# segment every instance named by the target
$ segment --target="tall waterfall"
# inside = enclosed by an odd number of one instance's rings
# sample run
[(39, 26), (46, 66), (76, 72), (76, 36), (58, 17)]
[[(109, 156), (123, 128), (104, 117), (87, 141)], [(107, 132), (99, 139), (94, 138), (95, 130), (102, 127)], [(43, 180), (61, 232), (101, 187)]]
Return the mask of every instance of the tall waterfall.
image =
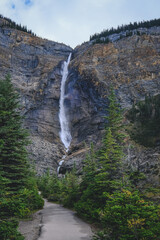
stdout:
[(61, 90), (60, 96), (59, 113), (59, 118), (61, 130), (60, 132), (60, 136), (61, 140), (64, 145), (66, 149), (67, 152), (68, 150), (72, 139), (69, 127), (69, 124), (68, 119), (66, 115), (65, 107), (64, 103), (65, 97), (65, 84), (68, 74), (68, 66), (70, 62), (71, 56), (71, 52), (68, 58), (67, 63), (65, 60), (63, 67), (62, 73)]

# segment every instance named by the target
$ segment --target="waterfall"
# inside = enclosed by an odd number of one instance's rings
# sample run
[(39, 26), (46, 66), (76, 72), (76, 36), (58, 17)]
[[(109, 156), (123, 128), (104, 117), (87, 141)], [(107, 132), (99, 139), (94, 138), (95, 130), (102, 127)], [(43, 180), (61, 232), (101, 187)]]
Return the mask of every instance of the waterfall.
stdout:
[[(57, 176), (59, 173), (60, 167), (61, 167), (64, 161), (65, 160), (61, 160), (59, 163), (59, 165), (57, 169)], [(63, 158), (62, 157), (62, 159), (63, 159)]]
[(63, 65), (62, 75), (61, 86), (59, 109), (59, 118), (61, 130), (60, 132), (60, 136), (61, 140), (65, 147), (66, 151), (68, 151), (70, 144), (72, 139), (69, 127), (69, 124), (65, 109), (64, 101), (65, 99), (65, 84), (68, 74), (68, 66), (70, 62), (71, 56), (71, 52), (66, 63), (66, 60)]

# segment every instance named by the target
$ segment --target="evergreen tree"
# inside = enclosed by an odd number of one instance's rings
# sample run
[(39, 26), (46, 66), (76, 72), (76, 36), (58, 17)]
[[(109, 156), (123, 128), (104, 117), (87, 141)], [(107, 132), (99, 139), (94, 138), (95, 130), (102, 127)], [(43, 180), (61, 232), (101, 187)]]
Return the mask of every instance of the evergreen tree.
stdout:
[(105, 205), (106, 201), (105, 193), (112, 193), (116, 190), (121, 188), (122, 182), (122, 171), (121, 162), (124, 155), (123, 152), (123, 144), (124, 134), (122, 134), (122, 112), (119, 107), (117, 103), (115, 94), (112, 88), (109, 97), (108, 117), (106, 117), (108, 121), (106, 127), (105, 135), (103, 141), (103, 145), (96, 155), (97, 161), (94, 161), (95, 155), (92, 153), (87, 159), (85, 169), (86, 173), (85, 173), (81, 183), (80, 188), (82, 190), (81, 197), (77, 204), (75, 204), (76, 209), (80, 215), (98, 221), (99, 218), (98, 209), (103, 209)]
[(122, 133), (123, 125), (122, 127), (123, 117), (123, 113), (122, 109), (121, 109), (119, 104), (116, 99), (116, 95), (115, 92), (111, 86), (111, 88), (110, 93), (108, 97), (109, 101), (108, 114), (109, 115), (105, 117), (107, 120), (106, 131), (107, 133), (107, 129), (110, 128), (112, 134), (116, 142), (120, 144), (123, 142), (124, 138), (124, 134)]
[(136, 191), (132, 192), (123, 188), (122, 191), (116, 192), (114, 194), (106, 196), (107, 201), (104, 210), (100, 213), (102, 224), (105, 230), (103, 233), (101, 233), (98, 239), (105, 240), (113, 239), (114, 240), (119, 240), (123, 239), (130, 240), (158, 240), (160, 235), (160, 217), (159, 212), (160, 208), (151, 202), (145, 200), (140, 197), (140, 193)]
[[(99, 152), (99, 156), (98, 156), (101, 167), (99, 172), (96, 177), (96, 178), (98, 182), (101, 187), (102, 192), (107, 192), (111, 193), (118, 188), (120, 188), (122, 181), (122, 160), (124, 156), (123, 149), (123, 145), (124, 145), (123, 141), (125, 136), (123, 132), (122, 133), (123, 125), (122, 126), (123, 119), (122, 112), (118, 103), (117, 104), (115, 93), (113, 89), (112, 88), (109, 96), (109, 100), (108, 115), (106, 118), (107, 119), (106, 130), (105, 135), (103, 141), (103, 145)], [(104, 201), (104, 197), (102, 197), (103, 201), (103, 205), (105, 203)]]
[(80, 186), (80, 191), (82, 192), (87, 188), (89, 183), (92, 182), (97, 172), (98, 166), (96, 153), (95, 152), (93, 143), (91, 143), (90, 148), (90, 152), (86, 154), (86, 159), (85, 157), (84, 163), (82, 179)]
[(26, 131), (22, 129), (22, 118), (18, 109), (19, 106), (18, 101), (18, 95), (15, 91), (13, 87), (9, 76), (7, 76), (5, 80), (0, 80), (0, 137), (1, 141), (0, 148), (0, 168), (2, 171), (2, 177), (7, 177), (8, 181), (10, 181), (6, 185), (7, 189), (10, 193), (18, 190), (22, 188), (25, 184), (28, 173), (27, 157), (27, 153), (25, 147), (28, 142), (27, 135)]
[[(112, 27), (111, 29), (103, 30), (101, 33), (92, 35), (91, 37), (90, 35), (90, 41), (93, 40), (94, 40), (99, 43), (103, 43), (106, 41), (102, 41), (101, 38), (103, 38), (115, 33), (118, 33), (116, 34), (123, 32), (121, 31), (126, 31), (126, 34), (128, 30), (129, 31), (131, 35), (132, 35), (132, 32), (130, 32), (131, 31), (135, 30), (139, 28), (148, 28), (158, 26), (160, 26), (160, 19), (155, 19), (153, 20), (140, 22), (136, 23), (138, 22), (131, 23), (127, 25), (118, 26), (117, 29), (116, 29)], [(128, 33), (127, 36), (129, 36)]]
[[(102, 150), (100, 152), (99, 160), (101, 164), (101, 168), (99, 172), (96, 177), (96, 181), (97, 181), (102, 192), (102, 193), (106, 192), (111, 193), (113, 192), (121, 186), (122, 182), (122, 170), (121, 170), (123, 154), (122, 147), (118, 144), (116, 142), (113, 136), (110, 128), (108, 128), (107, 131), (106, 135), (104, 139), (104, 146)], [(104, 194), (102, 194), (102, 204), (105, 204), (105, 201)]]
[(129, 133), (131, 138), (136, 142), (146, 147), (154, 147), (158, 145), (159, 144), (160, 134), (159, 124), (160, 120), (160, 95), (155, 95), (157, 96), (146, 96), (144, 101), (140, 101), (133, 105), (131, 109), (128, 112), (126, 116), (130, 121), (131, 124), (129, 125), (128, 130)]
[(3, 240), (11, 239), (14, 240), (21, 240), (25, 238), (17, 231), (18, 225), (17, 217), (25, 217), (31, 214), (33, 210), (41, 208), (43, 205), (43, 200), (39, 195), (34, 176), (29, 169), (29, 166), (27, 160), (27, 152), (25, 148), (26, 144), (28, 143), (26, 131), (22, 127), (22, 117), (19, 112), (18, 95), (15, 91), (13, 87), (9, 76), (7, 76), (5, 80), (0, 80), (0, 239)]
[(69, 172), (64, 176), (66, 177), (62, 180), (63, 182), (63, 187), (62, 185), (63, 192), (62, 190), (61, 200), (64, 206), (65, 206), (73, 208), (75, 202), (77, 202), (79, 194), (79, 183), (78, 178), (76, 174), (76, 168), (74, 163), (74, 166), (71, 172)]

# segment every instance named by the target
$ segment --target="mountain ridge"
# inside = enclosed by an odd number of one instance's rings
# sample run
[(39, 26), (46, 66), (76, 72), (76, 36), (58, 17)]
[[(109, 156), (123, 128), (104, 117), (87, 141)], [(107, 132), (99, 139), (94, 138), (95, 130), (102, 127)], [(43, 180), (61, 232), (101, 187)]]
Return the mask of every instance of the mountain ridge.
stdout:
[[(82, 162), (88, 149), (83, 142), (85, 141), (88, 146), (91, 142), (95, 143), (97, 148), (100, 144), (103, 136), (105, 122), (103, 116), (106, 116), (108, 89), (112, 85), (116, 92), (117, 98), (123, 108), (127, 109), (131, 108), (132, 104), (137, 101), (144, 100), (146, 94), (156, 95), (160, 93), (160, 87), (159, 83), (160, 75), (159, 67), (160, 59), (159, 53), (160, 46), (159, 29), (158, 34), (154, 34), (152, 30), (151, 34), (135, 35), (120, 39), (114, 42), (97, 44), (90, 42), (85, 43), (73, 49), (68, 46), (39, 38), (30, 34), (6, 26), (0, 27), (0, 77), (4, 78), (7, 73), (10, 72), (15, 86), (18, 90), (21, 96), (22, 112), (25, 116), (24, 126), (28, 128), (31, 135), (32, 143), (29, 148), (30, 155), (36, 165), (36, 171), (41, 174), (48, 169), (56, 171), (58, 164), (65, 152), (59, 137), (60, 126), (58, 116), (62, 62), (67, 59), (70, 52), (72, 52), (72, 58), (69, 67), (69, 73), (66, 88), (66, 107), (70, 116), (71, 130), (73, 140), (62, 170), (71, 169), (75, 162), (80, 173), (83, 164)], [(159, 169), (158, 161), (159, 153), (159, 147), (155, 150), (146, 150), (142, 148), (138, 153), (136, 146), (130, 157), (130, 165), (136, 169), (140, 160), (140, 169), (145, 172), (150, 171), (149, 176), (151, 175), (151, 165), (156, 167), (158, 171), (153, 177), (153, 182), (158, 183)], [(146, 160), (148, 155), (152, 156), (149, 161)], [(147, 152), (142, 159), (139, 155), (144, 156), (144, 152)]]

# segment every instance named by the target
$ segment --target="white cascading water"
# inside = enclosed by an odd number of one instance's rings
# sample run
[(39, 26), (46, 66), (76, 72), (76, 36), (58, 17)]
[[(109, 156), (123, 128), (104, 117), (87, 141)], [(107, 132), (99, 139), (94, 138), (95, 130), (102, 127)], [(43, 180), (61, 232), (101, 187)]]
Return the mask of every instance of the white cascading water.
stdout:
[(64, 161), (65, 160), (61, 160), (59, 163), (59, 165), (57, 169), (57, 174), (59, 174), (60, 167), (61, 167)]
[(69, 149), (70, 144), (72, 139), (69, 127), (69, 123), (66, 114), (64, 102), (65, 98), (65, 84), (68, 74), (68, 66), (70, 62), (71, 56), (71, 52), (66, 63), (66, 60), (63, 65), (62, 75), (61, 88), (60, 98), (59, 111), (59, 118), (61, 130), (60, 132), (60, 136), (61, 140), (65, 147), (66, 151), (70, 150)]

